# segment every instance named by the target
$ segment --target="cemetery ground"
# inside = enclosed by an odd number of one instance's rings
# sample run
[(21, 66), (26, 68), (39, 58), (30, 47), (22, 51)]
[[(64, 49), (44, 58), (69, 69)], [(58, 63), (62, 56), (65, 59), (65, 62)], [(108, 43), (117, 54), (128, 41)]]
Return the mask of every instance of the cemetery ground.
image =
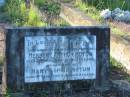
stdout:
[[(46, 8), (42, 8), (40, 7), (44, 5), (41, 5), (37, 7), (39, 8), (31, 7), (31, 10), (28, 15), (26, 14), (24, 17), (23, 13), (26, 13), (25, 9), (24, 4), (21, 4), (21, 11), (23, 11), (21, 15), (17, 14), (19, 13), (19, 9), (18, 11), (14, 13), (16, 16), (10, 18), (9, 15), (9, 14), (10, 12), (10, 15), (12, 14), (11, 12), (12, 11), (18, 9), (17, 6), (19, 3), (15, 2), (16, 7), (8, 13), (4, 13), (2, 9), (0, 12), (0, 23), (1, 21), (0, 28), (0, 33), (3, 33), (4, 29), (7, 26), (39, 26), (43, 27), (48, 26), (63, 26), (61, 27), (67, 26), (71, 26), (71, 24), (66, 22), (68, 22), (68, 21), (61, 19), (59, 15), (60, 14), (59, 11), (57, 12), (51, 13), (52, 9), (51, 11), (46, 13)], [(59, 97), (62, 96), (66, 96), (68, 97), (73, 95), (73, 97), (113, 97), (130, 97), (130, 92), (129, 94), (130, 86), (128, 91), (127, 92), (126, 86), (128, 86), (129, 85), (130, 81), (130, 74), (122, 64), (122, 63), (119, 62), (115, 60), (116, 59), (111, 57), (110, 64), (110, 79), (115, 86), (109, 86), (114, 87), (109, 91), (104, 92), (94, 91), (90, 91), (87, 89), (83, 90), (81, 89), (73, 91), (73, 90), (66, 91), (62, 91), (62, 88), (60, 92), (58, 90), (58, 93), (54, 93), (55, 96), (59, 95)], [(121, 22), (113, 21), (115, 22), (107, 21), (107, 26), (109, 24), (111, 28), (113, 34), (115, 34), (124, 38), (129, 41), (130, 39), (129, 34), (130, 36), (130, 27), (128, 22), (128, 24)], [(87, 9), (83, 7), (87, 5), (81, 5), (78, 1), (76, 7), (77, 8), (78, 8), (86, 14), (91, 18), (94, 19), (94, 23), (99, 23), (103, 22), (103, 25), (105, 25), (106, 21), (100, 19), (98, 11), (94, 8)], [(2, 55), (0, 56), (2, 56), (0, 60), (1, 66), (2, 68), (4, 61), (3, 63), (4, 58), (3, 58), (5, 47), (2, 45), (6, 45), (4, 43), (5, 39), (2, 38), (0, 44), (0, 48)], [(43, 92), (38, 92), (37, 90), (37, 93), (30, 93), (30, 95), (32, 95), (35, 97), (45, 97), (49, 95), (49, 93)], [(10, 97), (10, 93), (7, 92), (7, 93), (5, 97)], [(18, 22), (22, 20), (18, 20), (21, 18), (24, 20), (22, 22)], [(56, 4), (56, 10), (58, 10), (58, 6)], [(65, 2), (68, 2), (68, 0), (65, 0)], [(91, 10), (93, 10), (93, 11), (91, 14)], [(54, 8), (52, 7), (53, 10), (55, 7), (54, 5)], [(55, 16), (54, 13), (57, 13)], [(28, 19), (25, 17), (28, 16)], [(10, 6), (11, 5), (11, 4), (7, 6)], [(66, 92), (66, 93), (64, 93), (62, 92)], [(66, 94), (68, 95), (63, 95)], [(36, 4), (35, 6), (37, 6)], [(52, 6), (51, 4), (50, 6)], [(16, 21), (16, 17), (17, 19)], [(128, 81), (129, 83), (127, 83)], [(50, 96), (52, 96), (51, 94)], [(22, 95), (21, 97), (23, 97)], [(90, 20), (91, 22), (91, 19)], [(88, 24), (89, 26), (89, 23)]]
[[(116, 37), (117, 45), (120, 39), (122, 40), (123, 41), (127, 40), (129, 42), (130, 25), (128, 22), (128, 24), (121, 22), (117, 21), (113, 21), (105, 20), (105, 21), (100, 17), (99, 12), (99, 11), (94, 8), (95, 7), (84, 5), (86, 4), (81, 1), (80, 3), (80, 0), (77, 0), (77, 5), (73, 6), (74, 4), (74, 2), (66, 1), (70, 3), (68, 4), (69, 3), (62, 4), (63, 9), (62, 10), (61, 17), (68, 21), (71, 25), (77, 26), (88, 25), (109, 25), (111, 28), (111, 39), (114, 39), (113, 38), (113, 35), (116, 36), (122, 37), (120, 38)], [(120, 64), (119, 67), (123, 68), (122, 67), (122, 63), (118, 62), (116, 63)], [(120, 42), (118, 46), (119, 49), (122, 48)], [(111, 57), (111, 62), (114, 61), (115, 64), (116, 60), (112, 60), (114, 59), (112, 58)], [(115, 46), (113, 45), (111, 45), (111, 50), (112, 52), (112, 48)], [(118, 54), (117, 52), (117, 55), (114, 56), (114, 58), (117, 57)], [(122, 60), (117, 58), (118, 61), (120, 61)], [(112, 44), (113, 42), (113, 40), (112, 40), (111, 43)], [(122, 54), (120, 55), (124, 54), (123, 53), (121, 49)], [(85, 14), (85, 15), (83, 14), (84, 12)], [(126, 39), (124, 40), (121, 39)], [(117, 66), (118, 68), (118, 65), (116, 65)], [(128, 43), (127, 45), (129, 45)], [(116, 50), (118, 50), (117, 48)], [(112, 53), (114, 53), (113, 51)], [(76, 16), (78, 17), (75, 17)], [(128, 78), (129, 80), (129, 77)]]

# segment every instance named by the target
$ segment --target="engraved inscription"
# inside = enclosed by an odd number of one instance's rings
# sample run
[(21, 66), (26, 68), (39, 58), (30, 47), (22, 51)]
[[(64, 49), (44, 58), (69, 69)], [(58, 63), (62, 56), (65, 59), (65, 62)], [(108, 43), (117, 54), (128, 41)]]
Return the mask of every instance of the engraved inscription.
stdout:
[(33, 82), (37, 82), (56, 81), (72, 80), (91, 79), (95, 79), (96, 77), (96, 36), (92, 35), (81, 35), (79, 36), (31, 36), (25, 37), (25, 58), (24, 62), (25, 68), (24, 79), (25, 77), (25, 82), (29, 83)]

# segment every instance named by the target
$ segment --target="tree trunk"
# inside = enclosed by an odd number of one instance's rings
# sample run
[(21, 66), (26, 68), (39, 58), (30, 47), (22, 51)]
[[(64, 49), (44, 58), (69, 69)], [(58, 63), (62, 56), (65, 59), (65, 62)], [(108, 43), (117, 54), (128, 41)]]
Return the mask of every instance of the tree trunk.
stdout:
[(28, 8), (29, 9), (31, 5), (31, 1), (29, 0), (25, 0), (26, 4), (26, 8)]

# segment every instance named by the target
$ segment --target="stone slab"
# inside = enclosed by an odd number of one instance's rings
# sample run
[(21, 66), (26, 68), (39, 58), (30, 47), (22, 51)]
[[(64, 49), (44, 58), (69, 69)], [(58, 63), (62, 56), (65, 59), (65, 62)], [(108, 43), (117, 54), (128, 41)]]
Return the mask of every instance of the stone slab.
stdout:
[[(102, 87), (105, 86), (108, 81), (109, 69), (109, 60), (110, 40), (110, 30), (108, 27), (100, 26), (93, 26), (91, 27), (75, 27), (55, 28), (39, 28), (35, 27), (29, 28), (9, 28), (7, 29), (6, 40), (6, 52), (7, 72), (7, 88), (11, 90), (12, 92), (23, 91), (30, 91), (39, 89), (46, 90), (50, 90), (50, 88), (66, 83), (66, 81), (73, 85), (73, 84), (80, 83), (86, 83), (86, 85), (88, 81), (93, 82), (93, 87), (96, 83), (96, 86)], [(27, 65), (25, 62), (25, 55), (26, 55), (30, 54), (28, 53), (25, 54), (25, 50), (28, 48), (30, 49), (30, 47), (27, 47), (26, 49), (25, 43), (26, 43), (25, 39), (26, 37), (30, 37), (32, 38), (31, 42), (33, 42), (35, 39), (36, 37), (36, 41), (39, 37), (39, 41), (41, 36), (43, 36), (42, 42), (44, 45), (42, 45), (44, 48), (46, 41), (44, 43), (43, 41), (45, 36), (47, 37), (51, 36), (62, 37), (60, 36), (68, 37), (70, 38), (66, 40), (69, 41), (71, 40), (71, 37), (75, 37), (73, 41), (79, 37), (82, 39), (83, 37), (90, 36), (95, 36), (96, 38), (96, 79), (92, 80), (90, 77), (90, 79), (80, 78), (77, 80), (77, 77), (75, 80), (69, 79), (64, 80), (62, 79), (58, 81), (54, 80), (55, 81), (48, 80), (48, 82), (45, 82), (43, 79), (41, 82), (37, 82), (33, 83), (34, 82), (28, 83), (26, 83), (25, 78), (25, 65)], [(90, 38), (89, 41), (93, 42), (93, 39)], [(39, 47), (37, 43), (38, 50), (40, 50), (40, 46)], [(68, 66), (73, 65), (70, 62)], [(84, 64), (88, 65), (86, 61), (83, 62), (85, 62)], [(71, 46), (70, 45), (66, 48), (70, 48)], [(59, 42), (62, 42), (62, 40), (59, 40)], [(58, 45), (56, 45), (61, 47), (63, 47), (62, 46)], [(79, 86), (76, 85), (77, 89)], [(36, 49), (31, 49), (35, 51)], [(61, 38), (57, 38), (56, 40), (59, 39)], [(64, 49), (65, 49), (65, 46), (63, 46)], [(85, 88), (90, 88), (88, 87), (84, 87)], [(51, 39), (52, 38), (53, 41), (53, 37), (50, 38)], [(51, 48), (52, 50), (52, 46), (50, 46)], [(71, 49), (70, 50), (70, 52), (72, 52)], [(56, 58), (54, 57), (55, 58), (50, 58), (52, 59)], [(63, 62), (66, 63), (67, 61)], [(81, 44), (81, 42), (78, 43)], [(75, 61), (76, 63), (78, 62), (76, 61)], [(64, 65), (67, 66), (67, 65), (68, 64)], [(81, 65), (80, 63), (79, 67)], [(84, 88), (82, 87), (80, 87), (80, 88)], [(31, 47), (34, 48), (36, 47)], [(63, 54), (58, 54), (61, 55)]]

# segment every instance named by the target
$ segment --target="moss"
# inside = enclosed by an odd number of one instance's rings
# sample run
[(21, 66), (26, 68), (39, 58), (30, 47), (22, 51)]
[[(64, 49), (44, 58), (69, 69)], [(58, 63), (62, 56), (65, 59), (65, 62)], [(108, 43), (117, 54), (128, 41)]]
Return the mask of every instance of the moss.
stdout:
[(6, 59), (2, 56), (0, 56), (0, 65), (4, 65), (4, 61), (6, 60), (3, 59)]
[(114, 59), (113, 57), (110, 57), (110, 65), (111, 69), (117, 69), (124, 70), (124, 68), (122, 64)]

